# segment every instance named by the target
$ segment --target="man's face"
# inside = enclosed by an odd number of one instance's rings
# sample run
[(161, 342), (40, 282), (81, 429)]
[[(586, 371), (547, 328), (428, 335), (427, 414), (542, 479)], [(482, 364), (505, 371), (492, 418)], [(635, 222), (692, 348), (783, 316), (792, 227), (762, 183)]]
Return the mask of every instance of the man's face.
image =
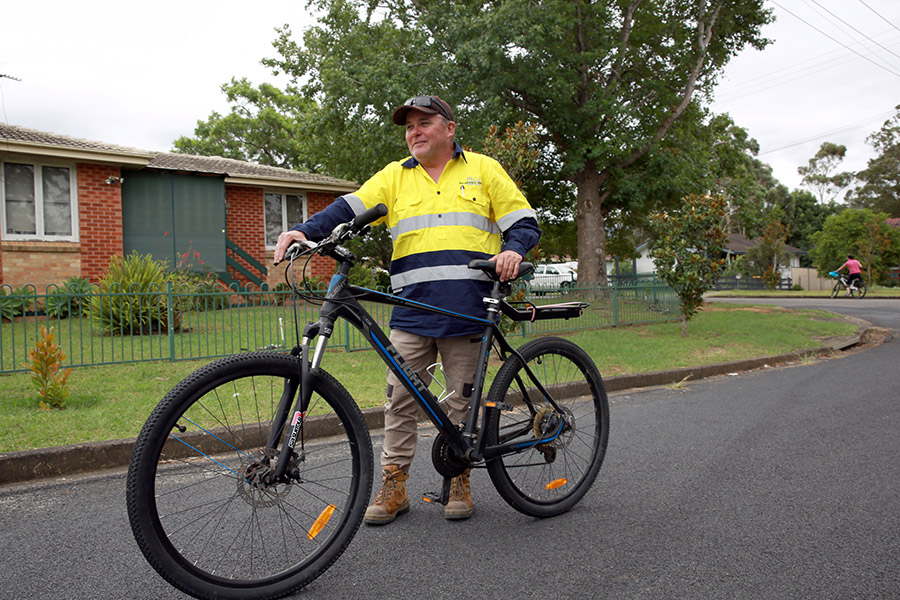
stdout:
[(412, 110), (407, 113), (406, 124), (406, 141), (411, 155), (426, 167), (437, 166), (439, 162), (449, 160), (453, 150), (453, 138), (455, 130), (455, 123), (446, 121), (438, 114), (429, 114), (416, 110)]

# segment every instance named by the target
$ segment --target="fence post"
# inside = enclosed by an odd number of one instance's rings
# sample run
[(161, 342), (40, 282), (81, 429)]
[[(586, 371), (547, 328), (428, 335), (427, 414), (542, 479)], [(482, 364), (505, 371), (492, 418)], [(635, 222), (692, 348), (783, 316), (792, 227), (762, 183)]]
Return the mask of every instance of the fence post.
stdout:
[(175, 341), (173, 324), (175, 320), (174, 315), (174, 311), (173, 284), (171, 280), (166, 281), (167, 305), (167, 330), (169, 346), (169, 362), (175, 362)]
[(613, 323), (613, 327), (618, 327), (618, 320), (619, 322), (618, 313), (618, 285), (616, 281), (612, 281), (612, 286)]

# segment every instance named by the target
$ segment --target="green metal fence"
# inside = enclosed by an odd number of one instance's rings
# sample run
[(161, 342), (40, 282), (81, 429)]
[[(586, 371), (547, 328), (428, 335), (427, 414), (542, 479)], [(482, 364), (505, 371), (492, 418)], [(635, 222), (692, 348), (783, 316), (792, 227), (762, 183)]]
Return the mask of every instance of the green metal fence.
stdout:
[[(228, 289), (174, 287), (171, 283), (144, 291), (130, 289), (102, 293), (97, 285), (77, 291), (50, 286), (41, 294), (32, 286), (16, 289), (0, 285), (0, 373), (23, 371), (43, 326), (52, 331), (66, 358), (63, 364), (74, 367), (144, 361), (206, 359), (259, 349), (290, 349), (297, 341), (290, 292), (232, 287)], [(524, 300), (539, 305), (580, 300), (591, 304), (580, 318), (521, 323), (512, 335), (521, 337), (677, 319), (679, 302), (671, 289), (658, 280), (635, 280), (602, 287), (574, 287), (561, 292), (529, 295)], [(329, 347), (352, 351), (370, 348), (358, 331), (342, 320), (336, 327)], [(298, 301), (297, 308), (299, 327), (317, 318), (319, 305)], [(367, 303), (366, 309), (387, 330), (391, 307)]]

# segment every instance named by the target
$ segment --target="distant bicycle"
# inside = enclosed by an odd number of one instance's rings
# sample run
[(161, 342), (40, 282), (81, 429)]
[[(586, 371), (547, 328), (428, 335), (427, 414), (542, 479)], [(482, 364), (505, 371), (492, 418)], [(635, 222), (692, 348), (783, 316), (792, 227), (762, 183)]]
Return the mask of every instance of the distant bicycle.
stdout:
[(843, 274), (839, 274), (835, 271), (832, 271), (828, 274), (833, 278), (838, 279), (835, 283), (830, 296), (832, 299), (839, 295), (842, 290), (846, 290), (847, 294), (851, 297), (864, 298), (867, 292), (867, 288), (864, 281), (860, 280), (854, 285), (849, 285), (847, 276)]

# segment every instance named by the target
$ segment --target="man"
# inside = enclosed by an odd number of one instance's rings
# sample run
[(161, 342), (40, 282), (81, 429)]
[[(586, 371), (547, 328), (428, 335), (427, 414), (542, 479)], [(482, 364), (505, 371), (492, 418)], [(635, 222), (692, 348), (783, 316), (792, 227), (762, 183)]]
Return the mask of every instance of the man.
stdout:
[[(392, 236), (391, 288), (402, 297), (485, 318), (482, 298), (489, 294), (492, 285), (481, 272), (466, 268), (471, 259), (495, 260), (501, 281), (514, 277), (526, 252), (537, 243), (540, 233), (533, 209), (502, 167), (494, 159), (462, 149), (455, 141), (456, 125), (451, 107), (437, 95), (412, 97), (393, 112), (393, 123), (405, 126), (410, 158), (387, 165), (354, 193), (341, 197), (305, 222), (279, 235), (274, 258), (277, 264), (291, 244), (302, 239), (321, 240), (337, 225), (382, 202), (389, 210), (385, 220)], [(425, 369), (434, 363), (439, 352), (450, 394), (446, 401), (448, 415), (455, 424), (464, 422), (472, 389), (481, 333), (479, 324), (398, 307), (393, 309), (390, 342), (427, 384), (432, 379)], [(388, 371), (385, 411), (385, 435), (382, 454), (383, 484), (364, 516), (369, 525), (387, 524), (410, 509), (405, 483), (417, 443), (416, 402), (392, 372)], [(466, 519), (473, 513), (468, 472), (453, 479), (445, 518)]]
[(846, 295), (850, 296), (850, 289), (858, 289), (858, 283), (862, 283), (861, 270), (861, 263), (852, 256), (848, 253), (846, 262), (834, 272), (839, 272), (846, 267), (849, 275), (847, 285), (847, 290)]

